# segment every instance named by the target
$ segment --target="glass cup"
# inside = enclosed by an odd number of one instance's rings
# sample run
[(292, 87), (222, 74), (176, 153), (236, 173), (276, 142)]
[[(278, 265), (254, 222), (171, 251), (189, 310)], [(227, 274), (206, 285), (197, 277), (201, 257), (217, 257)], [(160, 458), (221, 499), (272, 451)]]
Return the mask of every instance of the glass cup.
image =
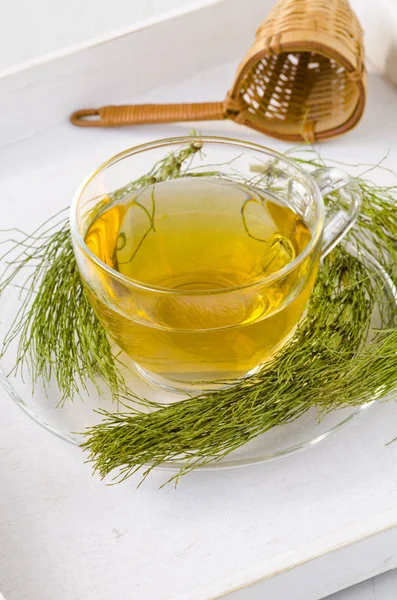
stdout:
[[(131, 148), (110, 159), (85, 180), (76, 193), (71, 209), (70, 223), (76, 259), (89, 300), (109, 336), (131, 358), (140, 374), (151, 382), (170, 390), (183, 391), (211, 389), (252, 374), (277, 353), (293, 334), (306, 308), (315, 280), (320, 260), (336, 245), (353, 224), (359, 211), (361, 199), (358, 187), (348, 175), (336, 168), (321, 168), (309, 174), (283, 155), (256, 144), (218, 137), (191, 136), (162, 140)], [(112, 202), (123, 201), (136, 208), (138, 193), (140, 203), (150, 203), (128, 217), (130, 227), (138, 226), (140, 220), (149, 218), (150, 228), (138, 245), (140, 261), (156, 273), (155, 283), (115, 268), (110, 259), (100, 258), (86, 236), (94, 219), (102, 219)], [(256, 247), (259, 254), (264, 251), (259, 234), (269, 216), (266, 207), (270, 207), (283, 228), (291, 215), (304, 225), (308, 234), (307, 243), (278, 268), (269, 270), (269, 259), (262, 274), (252, 267)], [(189, 161), (176, 160), (173, 175), (185, 175), (170, 186), (153, 179), (151, 193), (135, 191), (130, 184), (143, 176), (167, 156), (193, 148)], [(295, 223), (290, 240), (276, 236), (280, 252), (288, 252), (297, 228)], [(164, 273), (179, 268), (184, 272), (172, 284), (164, 283)], [(244, 272), (244, 278), (233, 278), (233, 272), (226, 277), (221, 261), (227, 261), (239, 273)], [(223, 281), (216, 274), (216, 283), (203, 276), (203, 269), (222, 272)], [(335, 192), (333, 199), (325, 211), (323, 196)], [(237, 229), (228, 231), (225, 223), (234, 223)], [(266, 246), (268, 252), (275, 252), (273, 244)], [(201, 236), (199, 227), (205, 227), (205, 235)], [(172, 251), (166, 246), (172, 240)]]

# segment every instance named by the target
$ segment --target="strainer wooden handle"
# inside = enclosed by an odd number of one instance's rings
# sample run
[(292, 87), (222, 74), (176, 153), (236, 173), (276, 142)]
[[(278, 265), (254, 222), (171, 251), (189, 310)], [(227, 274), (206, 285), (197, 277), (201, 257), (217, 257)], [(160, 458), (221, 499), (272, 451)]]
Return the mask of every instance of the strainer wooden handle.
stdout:
[(165, 123), (187, 121), (220, 120), (228, 118), (230, 110), (224, 101), (220, 102), (214, 102), (170, 104), (150, 104), (132, 105), (106, 106), (96, 109), (86, 109), (78, 110), (71, 115), (70, 119), (73, 124), (82, 127), (113, 127), (129, 125), (150, 124)]

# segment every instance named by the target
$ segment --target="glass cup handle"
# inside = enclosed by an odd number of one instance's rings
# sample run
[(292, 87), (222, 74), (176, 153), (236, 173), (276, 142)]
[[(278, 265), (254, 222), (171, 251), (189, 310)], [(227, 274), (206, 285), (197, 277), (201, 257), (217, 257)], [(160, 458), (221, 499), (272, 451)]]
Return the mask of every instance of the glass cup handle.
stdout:
[(322, 259), (336, 246), (354, 224), (359, 213), (361, 202), (361, 192), (359, 186), (348, 174), (341, 170), (333, 168), (320, 168), (311, 173), (320, 189), (321, 195), (326, 196), (332, 192), (338, 191), (339, 193), (334, 202), (327, 206), (325, 212), (325, 223), (323, 236)]

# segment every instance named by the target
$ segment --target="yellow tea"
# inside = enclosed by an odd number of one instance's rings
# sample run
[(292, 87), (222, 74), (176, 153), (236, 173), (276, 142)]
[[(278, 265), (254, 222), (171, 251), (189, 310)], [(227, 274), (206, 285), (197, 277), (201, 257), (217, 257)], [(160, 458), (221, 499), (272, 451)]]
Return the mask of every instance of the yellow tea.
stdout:
[[(304, 260), (296, 270), (285, 269), (305, 248), (311, 240), (311, 234), (301, 217), (270, 193), (265, 196), (246, 186), (217, 178), (185, 177), (152, 185), (133, 195), (129, 194), (107, 204), (89, 225), (85, 238), (86, 245), (103, 262), (136, 285), (124, 284), (123, 279), (111, 280), (104, 271), (101, 294), (88, 289), (91, 302), (103, 324), (116, 343), (146, 372), (177, 382), (213, 381), (241, 377), (271, 357), (291, 335), (303, 311), (314, 282), (318, 260)], [(283, 269), (287, 271), (279, 277), (275, 274)]]

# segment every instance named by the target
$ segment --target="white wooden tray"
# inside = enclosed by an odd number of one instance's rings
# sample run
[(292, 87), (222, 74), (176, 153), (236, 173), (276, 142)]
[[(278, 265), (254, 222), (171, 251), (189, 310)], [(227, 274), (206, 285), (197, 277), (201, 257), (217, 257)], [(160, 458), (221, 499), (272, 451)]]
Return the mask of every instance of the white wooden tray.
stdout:
[[(157, 472), (137, 491), (138, 478), (111, 488), (92, 476), (80, 450), (52, 436), (28, 419), (0, 390), (0, 586), (8, 600), (81, 600), (129, 599), (162, 600), (207, 600), (227, 595), (235, 599), (314, 600), (397, 566), (397, 444), (385, 445), (397, 435), (397, 404), (380, 404), (358, 417), (351, 425), (313, 449), (258, 467), (242, 470), (194, 473), (182, 480), (177, 488), (158, 489), (165, 475)], [(58, 208), (69, 204), (79, 180), (109, 156), (136, 143), (187, 132), (189, 124), (116, 130), (76, 130), (68, 124), (66, 117), (76, 107), (110, 102), (221, 99), (231, 83), (237, 62), (253, 39), (255, 29), (267, 11), (260, 0), (245, 0), (243, 15), (240, 0), (229, 0), (175, 19), (4, 77), (0, 82), (0, 188), (2, 229), (16, 225), (29, 230)], [(349, 162), (376, 163), (391, 149), (387, 165), (396, 166), (397, 98), (395, 90), (378, 74), (370, 74), (368, 107), (361, 125), (349, 135), (321, 146), (325, 155)], [(258, 141), (282, 150), (287, 146), (229, 122), (199, 124), (202, 133), (216, 133)]]

